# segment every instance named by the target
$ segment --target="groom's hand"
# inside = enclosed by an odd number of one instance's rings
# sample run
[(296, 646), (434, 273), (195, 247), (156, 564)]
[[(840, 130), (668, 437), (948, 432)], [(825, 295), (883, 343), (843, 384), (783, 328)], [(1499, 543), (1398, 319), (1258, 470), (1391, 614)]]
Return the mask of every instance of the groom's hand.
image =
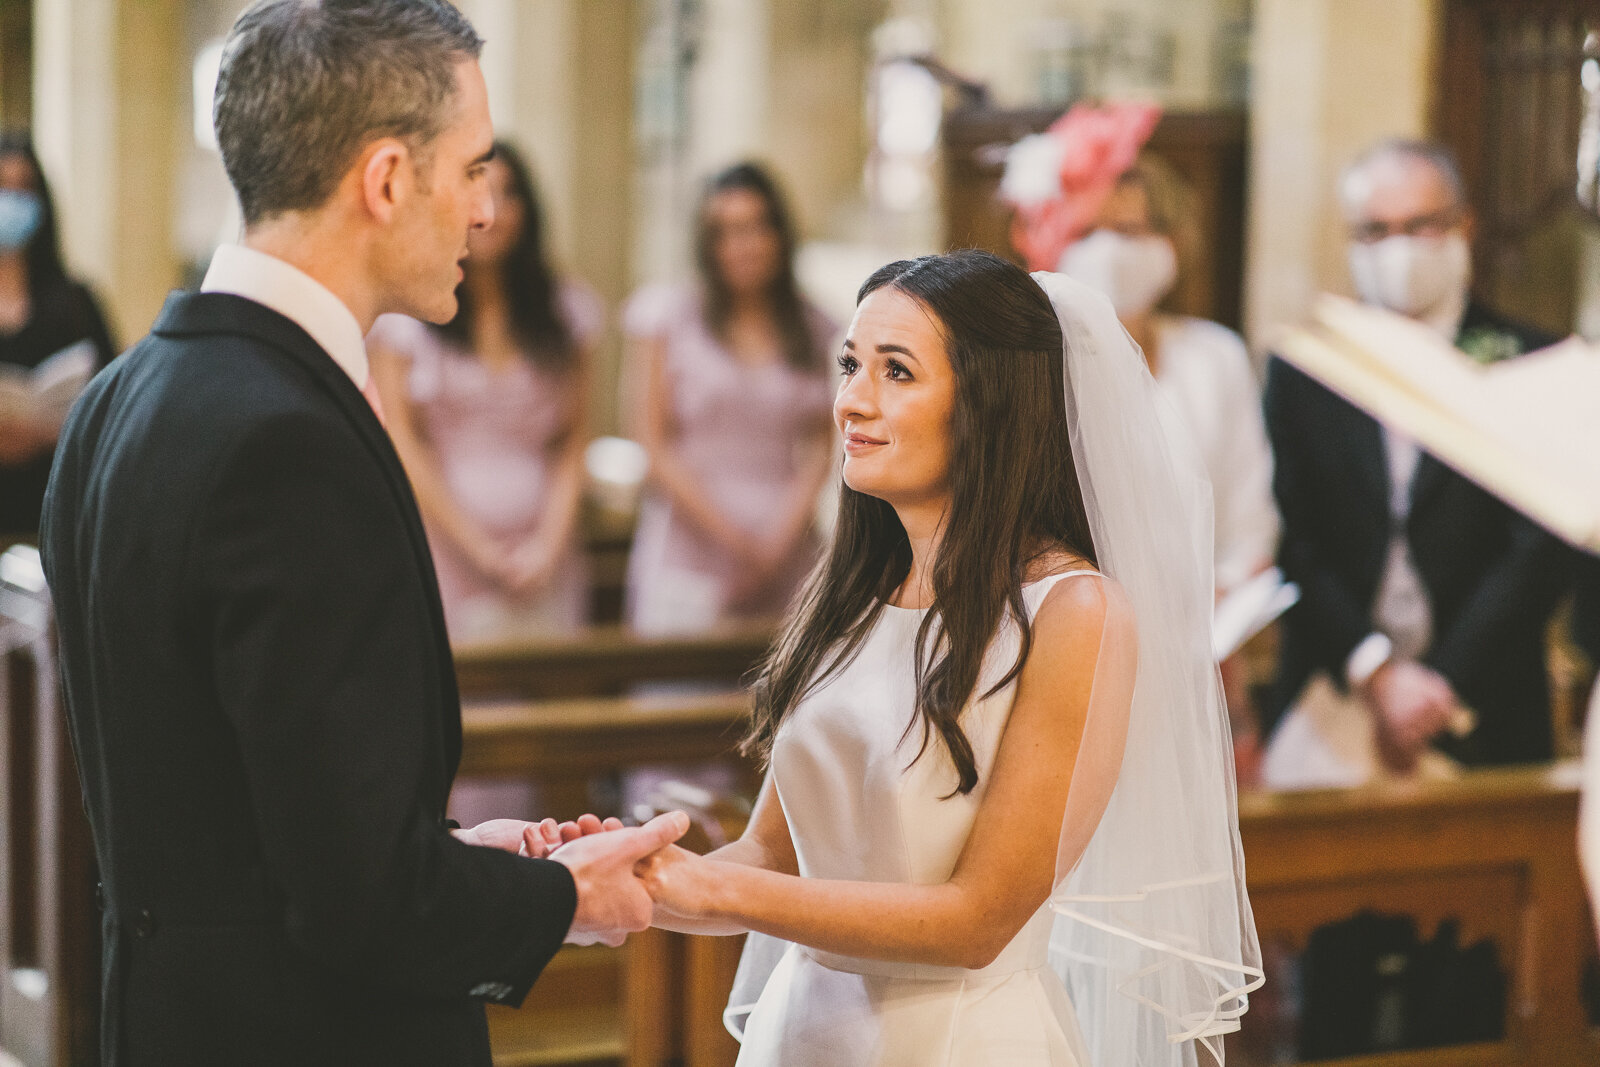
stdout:
[(654, 902), (635, 870), (636, 863), (681, 838), (691, 824), (683, 812), (671, 812), (658, 816), (642, 826), (586, 836), (560, 847), (548, 857), (569, 867), (577, 889), (577, 909), (565, 940), (571, 943), (621, 945), (628, 933), (644, 930), (651, 924)]
[(545, 858), (557, 847), (591, 834), (620, 829), (624, 826), (619, 819), (609, 818), (603, 821), (591, 814), (585, 814), (575, 821), (559, 822), (550, 818), (537, 823), (511, 819), (490, 820), (473, 827), (453, 830), (452, 835), (466, 844), (494, 848), (536, 858)]

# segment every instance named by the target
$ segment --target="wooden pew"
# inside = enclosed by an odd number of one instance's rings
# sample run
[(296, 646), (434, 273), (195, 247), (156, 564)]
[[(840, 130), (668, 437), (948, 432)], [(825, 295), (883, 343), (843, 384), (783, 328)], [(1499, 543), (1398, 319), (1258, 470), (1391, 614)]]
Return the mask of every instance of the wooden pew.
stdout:
[(464, 703), (508, 698), (530, 700), (585, 696), (618, 695), (641, 683), (679, 680), (738, 681), (765, 652), (773, 637), (774, 622), (732, 623), (700, 636), (641, 637), (622, 625), (596, 626), (571, 636), (480, 642), (457, 645), (454, 650), (459, 683)]
[(459, 776), (525, 775), (543, 782), (556, 778), (585, 777), (647, 763), (690, 763), (715, 759), (731, 753), (749, 716), (749, 701), (746, 693), (737, 691), (702, 694), (669, 694), (638, 697), (587, 697), (534, 702), (468, 704), (463, 708), (463, 751)]
[[(1452, 781), (1389, 783), (1358, 789), (1291, 793), (1250, 792), (1240, 797), (1240, 819), (1251, 899), (1263, 944), (1276, 942), (1298, 951), (1315, 928), (1365, 909), (1412, 916), (1425, 937), (1442, 918), (1459, 919), (1462, 944), (1493, 937), (1508, 975), (1510, 995), (1503, 1042), (1330, 1061), (1345, 1067), (1469, 1067), (1482, 1064), (1563, 1067), (1600, 1062), (1600, 1041), (1589, 1028), (1578, 996), (1584, 964), (1594, 953), (1594, 935), (1576, 857), (1577, 768), (1569, 764), (1472, 771)], [(1246, 1015), (1244, 1035), (1230, 1045), (1230, 1063), (1258, 1063), (1244, 1054), (1261, 1019)]]
[(0, 854), (0, 1046), (28, 1067), (90, 1067), (98, 1062), (100, 944), (92, 845), (59, 696), (50, 602), (36, 549), (16, 545), (0, 556)]
[[(542, 1067), (554, 1064), (626, 1063), (631, 1067), (664, 1067), (671, 1062), (703, 1067), (732, 1063), (738, 1048), (722, 1027), (719, 1014), (737, 962), (738, 939), (692, 938), (652, 931), (633, 937), (623, 950), (568, 947), (558, 954), (521, 1010), (489, 1009), (496, 1067)], [(734, 746), (748, 718), (748, 696), (736, 692), (635, 697), (586, 697), (536, 702), (476, 704), (464, 707), (461, 776), (525, 775), (537, 781), (547, 802), (573, 807), (557, 816), (576, 814), (582, 805), (573, 802), (589, 779), (642, 764), (696, 764), (733, 756)], [(749, 761), (738, 761), (743, 770), (743, 791), (753, 796), (759, 770)]]

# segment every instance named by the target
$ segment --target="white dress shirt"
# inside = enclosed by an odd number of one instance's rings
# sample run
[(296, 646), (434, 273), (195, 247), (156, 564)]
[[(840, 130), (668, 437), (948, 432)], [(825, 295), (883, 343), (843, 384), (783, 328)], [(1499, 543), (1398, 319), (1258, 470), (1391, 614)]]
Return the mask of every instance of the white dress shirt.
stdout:
[(232, 294), (252, 300), (289, 318), (307, 332), (350, 377), (358, 389), (366, 390), (370, 373), (364, 338), (358, 321), (346, 305), (327, 288), (302, 271), (277, 257), (240, 245), (226, 244), (217, 248), (201, 287), (202, 292)]
[[(1420, 458), (1420, 448), (1412, 438), (1384, 426), (1383, 438), (1390, 481), (1391, 537), (1373, 611), (1374, 632), (1357, 645), (1346, 661), (1346, 679), (1351, 686), (1363, 685), (1382, 664), (1390, 659), (1417, 661), (1430, 647), (1433, 636), (1431, 604), (1412, 557), (1406, 531), (1412, 500), (1412, 485)], [(1465, 312), (1467, 293), (1463, 291), (1420, 319), (1453, 345)]]

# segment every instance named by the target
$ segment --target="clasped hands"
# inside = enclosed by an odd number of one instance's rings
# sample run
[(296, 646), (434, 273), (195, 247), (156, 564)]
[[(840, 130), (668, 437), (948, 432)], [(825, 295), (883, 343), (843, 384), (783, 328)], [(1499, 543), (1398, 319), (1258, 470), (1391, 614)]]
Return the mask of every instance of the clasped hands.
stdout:
[(1359, 693), (1376, 715), (1378, 747), (1385, 764), (1395, 771), (1408, 772), (1414, 768), (1421, 754), (1438, 734), (1453, 729), (1460, 720), (1461, 706), (1451, 685), (1441, 674), (1422, 664), (1410, 661), (1398, 660), (1382, 664)]
[(497, 819), (451, 833), (464, 843), (562, 863), (571, 872), (577, 892), (577, 908), (566, 938), (569, 943), (621, 945), (627, 934), (646, 930), (659, 915), (694, 916), (689, 900), (700, 895), (682, 872), (685, 865), (704, 866), (700, 858), (674, 844), (690, 827), (688, 815), (676, 811), (663, 814), (638, 827), (625, 827), (620, 820), (586, 815), (569, 822)]

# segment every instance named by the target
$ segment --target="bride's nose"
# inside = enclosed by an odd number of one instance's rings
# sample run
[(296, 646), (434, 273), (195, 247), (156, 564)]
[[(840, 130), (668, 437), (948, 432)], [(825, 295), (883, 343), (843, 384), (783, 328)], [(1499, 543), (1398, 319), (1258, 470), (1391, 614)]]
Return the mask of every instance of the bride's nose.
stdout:
[(852, 376), (843, 379), (835, 399), (834, 413), (838, 423), (866, 421), (876, 417), (877, 411), (873, 385), (868, 374), (858, 372)]

